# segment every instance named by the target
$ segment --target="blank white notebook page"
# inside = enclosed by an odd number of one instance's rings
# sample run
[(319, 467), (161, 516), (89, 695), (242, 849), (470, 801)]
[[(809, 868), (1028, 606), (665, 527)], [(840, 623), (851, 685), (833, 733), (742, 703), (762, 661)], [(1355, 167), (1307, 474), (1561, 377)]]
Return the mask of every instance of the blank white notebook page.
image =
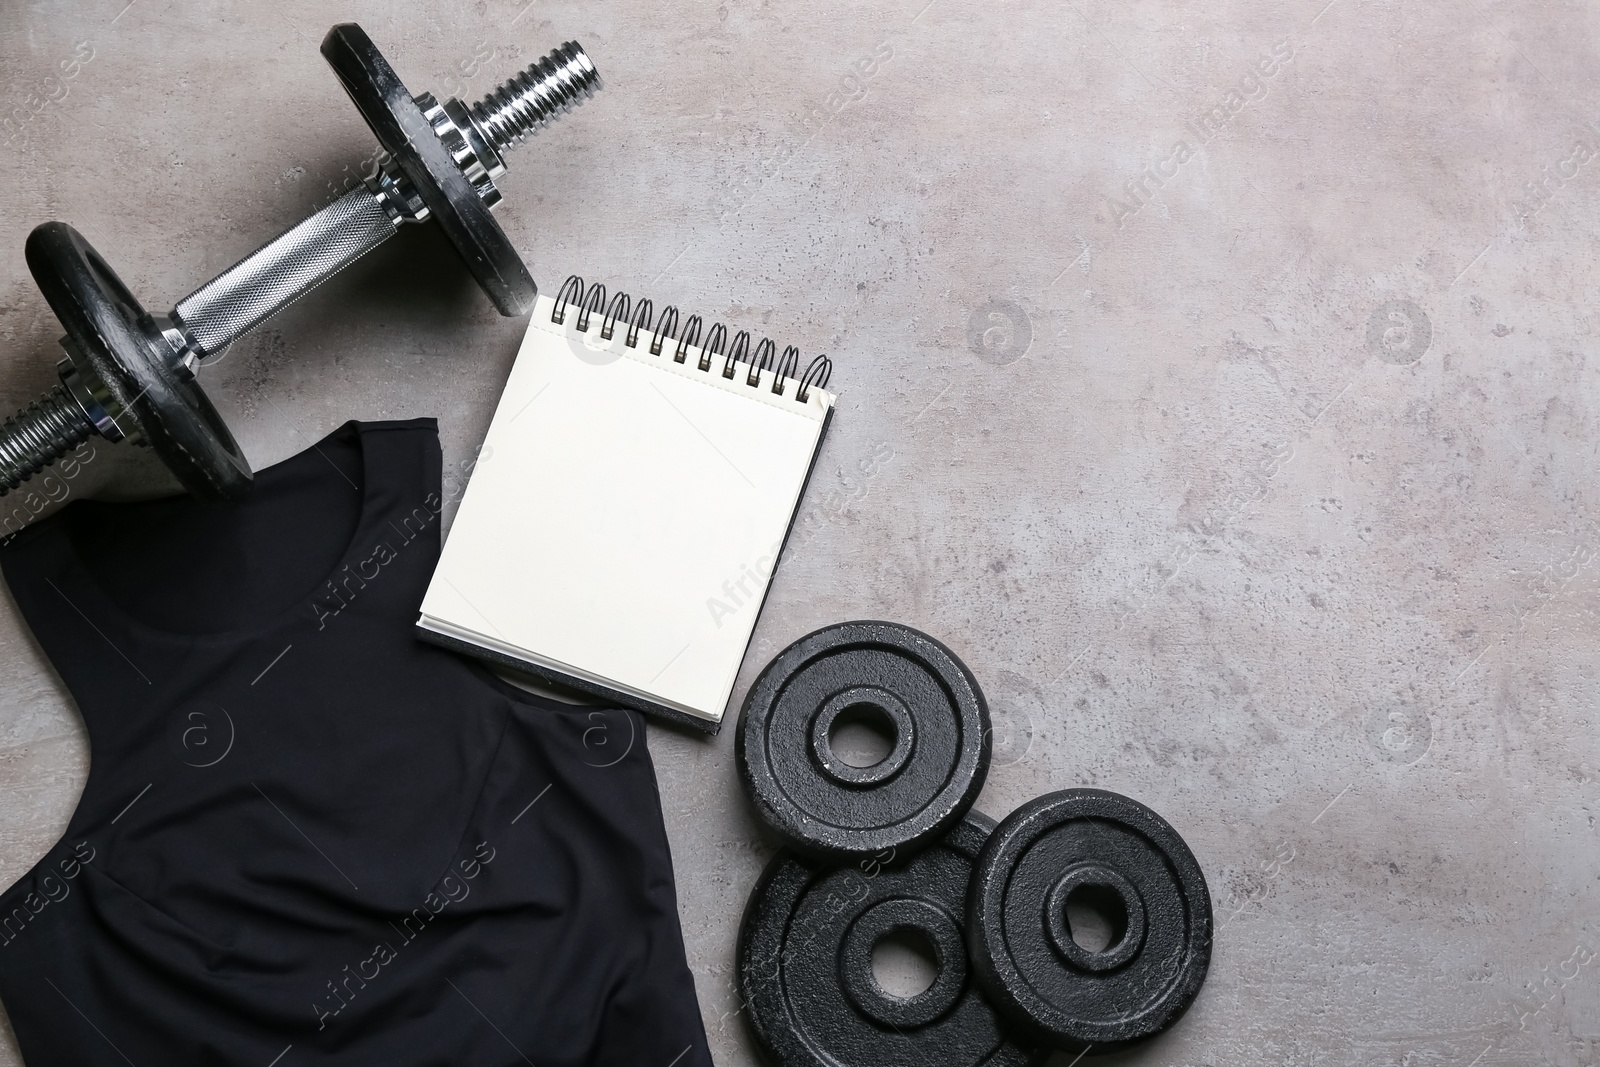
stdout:
[(772, 394), (773, 371), (763, 372), (758, 386), (747, 385), (748, 364), (738, 364), (732, 380), (722, 376), (724, 357), (714, 354), (709, 371), (698, 370), (699, 348), (690, 348), (684, 364), (674, 363), (672, 339), (653, 357), (650, 331), (640, 331), (636, 347), (625, 346), (626, 322), (608, 343), (599, 339), (602, 315), (591, 315), (587, 334), (576, 332), (577, 307), (567, 306), (564, 326), (551, 323), (552, 299), (541, 296), (425, 599), (421, 625), (676, 707), (701, 718), (718, 720), (723, 712), (834, 397), (813, 387), (805, 403), (795, 399), (799, 383), (788, 380), (782, 396)]

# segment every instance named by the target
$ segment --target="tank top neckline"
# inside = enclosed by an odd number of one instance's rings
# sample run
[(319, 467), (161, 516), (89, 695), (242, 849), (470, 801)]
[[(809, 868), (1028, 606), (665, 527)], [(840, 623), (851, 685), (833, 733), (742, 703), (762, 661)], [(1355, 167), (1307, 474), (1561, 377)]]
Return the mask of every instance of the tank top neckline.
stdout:
[[(318, 577), (317, 582), (282, 609), (254, 626), (190, 633), (160, 626), (133, 613), (106, 591), (82, 557), (67, 530), (62, 531), (61, 546), (78, 594), (88, 600), (95, 611), (115, 620), (120, 628), (138, 637), (167, 644), (224, 646), (248, 643), (314, 618), (313, 599), (345, 567), (357, 563), (370, 535), (383, 517), (375, 503), (378, 487), (370, 431), (411, 426), (428, 420), (370, 422), (350, 421), (338, 427), (308, 447), (255, 473), (258, 482), (288, 476), (296, 466), (307, 462), (325, 442), (346, 431), (355, 433), (360, 454), (361, 500), (353, 532), (329, 570)], [(108, 507), (122, 508), (127, 504), (112, 504)]]

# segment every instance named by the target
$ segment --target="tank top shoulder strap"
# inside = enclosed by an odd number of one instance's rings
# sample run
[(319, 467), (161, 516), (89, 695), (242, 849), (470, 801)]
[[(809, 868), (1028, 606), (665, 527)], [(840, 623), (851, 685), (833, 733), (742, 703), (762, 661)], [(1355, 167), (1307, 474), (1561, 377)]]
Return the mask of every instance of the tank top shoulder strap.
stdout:
[(442, 461), (435, 418), (420, 418), (410, 420), (357, 423), (353, 424), (361, 434), (366, 457), (367, 476), (371, 479), (368, 499), (370, 507), (382, 513), (408, 515), (420, 509), (442, 510), (440, 488)]
[(319, 629), (348, 614), (379, 619), (385, 624), (401, 619), (408, 632), (438, 559), (441, 543), (440, 525), (444, 502), (441, 491), (442, 458), (434, 418), (356, 424), (361, 433), (367, 478), (365, 519), (348, 559), (324, 583), (308, 606)]

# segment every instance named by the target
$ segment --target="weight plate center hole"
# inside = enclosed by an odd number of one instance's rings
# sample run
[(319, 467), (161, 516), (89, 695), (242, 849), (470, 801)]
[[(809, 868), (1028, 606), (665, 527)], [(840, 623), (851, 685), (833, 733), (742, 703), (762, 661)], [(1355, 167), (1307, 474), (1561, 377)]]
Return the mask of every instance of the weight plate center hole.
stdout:
[(908, 1001), (932, 987), (941, 969), (937, 948), (924, 932), (910, 927), (902, 927), (890, 931), (877, 941), (873, 948), (871, 957), (873, 978), (885, 995)]
[(1127, 911), (1119, 894), (1109, 886), (1086, 884), (1077, 887), (1069, 893), (1066, 902), (1066, 919), (1069, 931), (1074, 941), (1087, 952), (1098, 953), (1112, 949), (1119, 945), (1126, 935), (1128, 923)]
[(852, 923), (842, 943), (838, 974), (847, 996), (868, 1019), (897, 1030), (927, 1025), (942, 1016), (961, 999), (967, 984), (966, 958), (961, 929), (950, 913), (930, 900), (900, 897), (873, 904)]
[(1133, 961), (1144, 945), (1147, 921), (1144, 903), (1136, 887), (1119, 872), (1095, 862), (1073, 865), (1062, 874), (1046, 896), (1044, 922), (1047, 937), (1057, 953), (1072, 966), (1083, 971), (1103, 974)]
[(908, 762), (913, 752), (915, 730), (909, 709), (898, 696), (875, 686), (855, 686), (834, 695), (819, 710), (811, 725), (812, 753), (823, 774), (838, 784), (857, 789), (882, 785), (896, 777)]
[(857, 768), (867, 768), (880, 764), (893, 750), (897, 735), (893, 720), (883, 708), (869, 703), (858, 703), (846, 707), (834, 721), (829, 733), (829, 743), (835, 755), (847, 765)]

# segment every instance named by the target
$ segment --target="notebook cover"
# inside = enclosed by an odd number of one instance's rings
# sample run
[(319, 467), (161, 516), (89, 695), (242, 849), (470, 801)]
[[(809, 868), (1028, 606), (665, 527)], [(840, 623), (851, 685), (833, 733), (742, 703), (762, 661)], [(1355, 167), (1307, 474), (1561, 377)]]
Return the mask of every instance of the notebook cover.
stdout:
[[(504, 635), (498, 642), (484, 637), (485, 644), (472, 639), (481, 626), (460, 623), (458, 611), (434, 616), (421, 615), (415, 629), (420, 640), (515, 671), (526, 673), (545, 682), (591, 698), (638, 711), (713, 735), (719, 732), (723, 719), (728, 715), (731, 690), (747, 656), (751, 639), (791, 536), (833, 416), (832, 396), (821, 390), (826, 400), (794, 505), (788, 511), (786, 525), (754, 614), (728, 683), (730, 687), (715, 720), (683, 709), (698, 706), (696, 702), (677, 707), (665, 697), (654, 700), (636, 680), (624, 688), (620, 682), (611, 684), (602, 672), (574, 666), (564, 670), (559, 658), (541, 647), (537, 639), (521, 645)], [(550, 306), (543, 300), (534, 314), (549, 314)], [(661, 358), (666, 359), (673, 343), (669, 338)], [(743, 376), (748, 369), (748, 364), (740, 364), (736, 375)], [(705, 373), (720, 377), (720, 365)], [(640, 347), (645, 347), (648, 335), (640, 338)], [(568, 318), (578, 310), (573, 307), (567, 310)], [(688, 364), (694, 366), (695, 348)]]
[[(420, 623), (415, 626), (416, 636), (425, 642), (480, 659), (492, 664), (531, 675), (546, 683), (612, 704), (628, 708), (714, 736), (718, 735), (728, 716), (728, 708), (724, 707), (722, 716), (714, 720), (686, 713), (674, 707), (557, 670), (545, 664), (515, 656), (429, 629)], [(802, 504), (833, 415), (831, 408), (824, 419), (799, 498)], [(774, 578), (801, 510), (798, 505), (792, 514), (774, 565)], [(770, 577), (756, 615), (758, 621), (772, 586)]]

